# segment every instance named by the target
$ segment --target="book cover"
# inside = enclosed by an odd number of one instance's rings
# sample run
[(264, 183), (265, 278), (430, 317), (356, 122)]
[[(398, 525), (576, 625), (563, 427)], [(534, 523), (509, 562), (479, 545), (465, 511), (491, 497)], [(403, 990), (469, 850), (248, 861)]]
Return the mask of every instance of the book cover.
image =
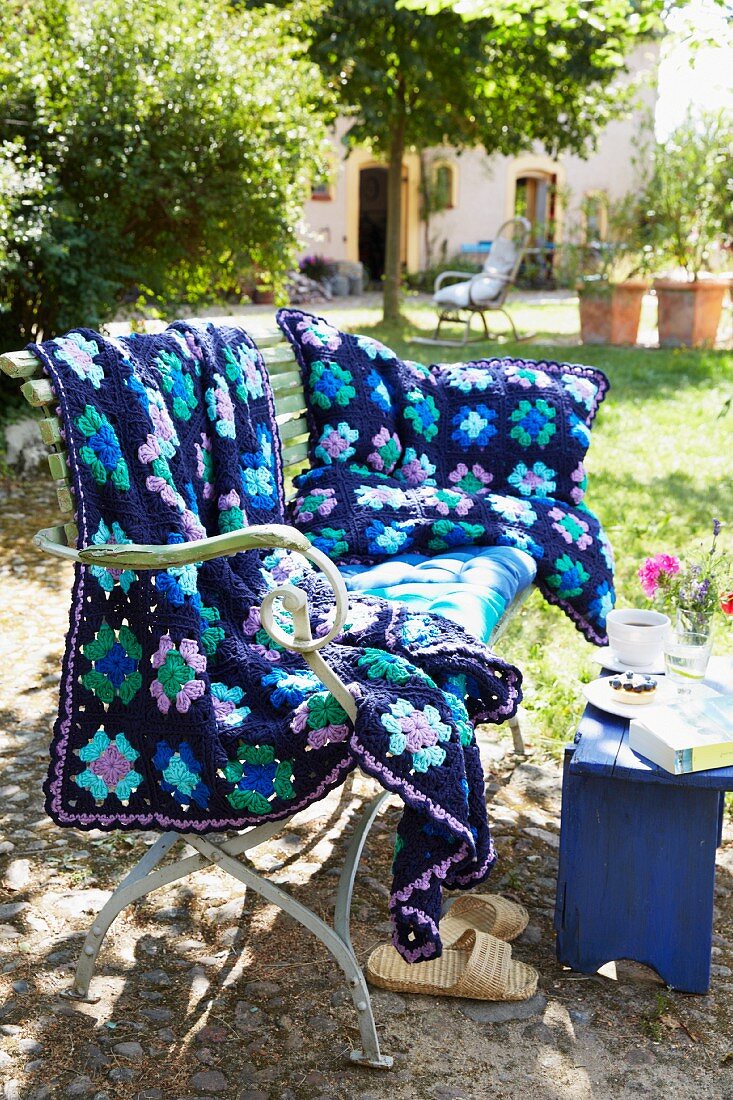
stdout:
[(687, 703), (683, 706), (657, 706), (650, 713), (631, 721), (629, 731), (629, 746), (672, 774), (684, 774), (716, 768), (733, 766), (733, 721), (729, 720), (725, 706), (719, 709), (711, 707), (712, 699), (699, 704)]

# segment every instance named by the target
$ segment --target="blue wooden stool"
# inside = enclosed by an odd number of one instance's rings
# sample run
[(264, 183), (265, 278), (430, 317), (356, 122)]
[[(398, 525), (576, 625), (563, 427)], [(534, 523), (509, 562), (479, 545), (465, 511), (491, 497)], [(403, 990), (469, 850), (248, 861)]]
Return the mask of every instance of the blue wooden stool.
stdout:
[[(629, 959), (652, 966), (671, 988), (694, 993), (706, 993), (710, 979), (716, 849), (720, 843), (725, 791), (733, 790), (733, 767), (696, 773), (685, 777), (673, 776), (631, 750), (628, 745), (628, 721), (587, 706), (574, 743), (565, 750), (561, 830), (555, 922), (558, 960), (576, 971), (593, 973), (610, 960)], [(720, 658), (712, 661), (707, 683), (721, 691), (733, 691), (733, 660)]]

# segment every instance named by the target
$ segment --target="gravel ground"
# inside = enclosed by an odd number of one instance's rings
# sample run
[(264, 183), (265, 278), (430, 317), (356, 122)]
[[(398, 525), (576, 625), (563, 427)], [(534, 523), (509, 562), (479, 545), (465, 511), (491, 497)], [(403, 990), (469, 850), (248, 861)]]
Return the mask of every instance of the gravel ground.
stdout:
[[(154, 835), (83, 834), (56, 828), (43, 814), (41, 793), (67, 617), (70, 570), (33, 552), (29, 541), (36, 528), (54, 522), (52, 494), (32, 483), (0, 482), (2, 604), (0, 608), (0, 1076), (5, 1100), (86, 1097), (96, 1100), (469, 1100), (525, 1100), (612, 1100), (622, 1097), (733, 1099), (733, 829), (719, 853), (713, 987), (707, 997), (671, 993), (644, 967), (619, 963), (590, 978), (565, 971), (555, 961), (552, 922), (559, 825), (560, 768), (548, 760), (517, 761), (506, 732), (487, 727), (481, 739), (500, 863), (488, 887), (522, 901), (531, 911), (531, 923), (514, 953), (540, 970), (540, 991), (527, 1005), (493, 1004), (374, 992), (373, 1002), (383, 1048), (396, 1059), (391, 1074), (351, 1067), (345, 1057), (358, 1040), (353, 1009), (338, 969), (318, 943), (278, 910), (249, 893), (215, 869), (158, 892), (121, 914), (103, 945), (91, 1004), (64, 999), (83, 936), (114, 884), (154, 839)], [(338, 867), (360, 806), (375, 790), (370, 780), (362, 778), (299, 816), (279, 836), (257, 850), (254, 862), (322, 915), (331, 913)], [(387, 896), (392, 839), (400, 807), (390, 803), (370, 837), (356, 884), (353, 937), (361, 959), (388, 937)]]

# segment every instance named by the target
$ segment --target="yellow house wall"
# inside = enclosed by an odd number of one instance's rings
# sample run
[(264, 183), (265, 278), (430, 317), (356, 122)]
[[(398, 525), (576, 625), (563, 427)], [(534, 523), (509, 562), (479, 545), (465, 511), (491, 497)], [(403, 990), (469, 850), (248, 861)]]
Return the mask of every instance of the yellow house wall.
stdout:
[[(572, 235), (580, 224), (580, 207), (585, 194), (602, 190), (617, 198), (638, 186), (643, 154), (643, 126), (652, 117), (657, 90), (651, 80), (640, 93), (638, 106), (628, 119), (612, 122), (600, 136), (596, 149), (587, 159), (564, 155), (554, 162), (540, 147), (515, 158), (488, 156), (480, 148), (459, 153), (447, 147), (426, 152), (426, 162), (450, 162), (456, 170), (456, 206), (430, 219), (431, 262), (444, 251), (448, 259), (460, 252), (462, 245), (491, 239), (502, 221), (513, 214), (517, 176), (528, 171), (542, 171), (555, 175), (567, 201), (557, 203), (557, 242)], [(380, 164), (368, 149), (355, 150), (347, 157), (341, 139), (349, 124), (340, 120), (333, 135), (336, 166), (331, 202), (308, 202), (304, 208), (303, 252), (317, 251), (334, 259), (358, 260), (359, 173), (362, 168)], [(407, 178), (403, 210), (403, 257), (410, 272), (426, 266), (425, 228), (419, 217), (420, 158), (412, 152), (405, 157), (404, 168)], [(632, 75), (656, 70), (658, 47), (645, 45), (632, 58), (629, 65)]]

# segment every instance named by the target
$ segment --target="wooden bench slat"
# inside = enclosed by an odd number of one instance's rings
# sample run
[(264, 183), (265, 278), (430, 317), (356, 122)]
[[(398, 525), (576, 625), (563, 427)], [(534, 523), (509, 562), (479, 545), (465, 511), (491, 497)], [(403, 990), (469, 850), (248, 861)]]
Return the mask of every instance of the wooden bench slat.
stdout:
[(60, 511), (63, 515), (74, 514), (74, 504), (70, 486), (64, 483), (59, 483), (56, 487), (56, 493)]
[(296, 363), (295, 355), (292, 347), (288, 344), (283, 343), (275, 347), (261, 349), (264, 360), (269, 370), (282, 364), (287, 364), (292, 365)]
[(279, 328), (275, 327), (262, 330), (263, 331), (251, 331), (250, 334), (260, 350), (285, 343), (284, 337)]
[(302, 392), (302, 387), (299, 372), (293, 371), (287, 373), (276, 375), (271, 378), (271, 385), (274, 393), (277, 395), (289, 389), (296, 389)]
[(39, 427), (42, 440), (47, 446), (54, 446), (61, 442), (61, 428), (58, 419), (54, 417), (50, 417), (39, 420)]
[(25, 382), (21, 387), (21, 392), (28, 403), (33, 407), (39, 407), (53, 405), (57, 402), (49, 381), (45, 378), (40, 378)]
[(65, 452), (57, 451), (48, 455), (47, 459), (51, 475), (54, 480), (61, 481), (67, 480), (69, 476), (69, 468)]
[(290, 445), (286, 450), (284, 447), (284, 465), (285, 469), (298, 463), (302, 463), (308, 456), (308, 440)]
[(279, 426), (279, 430), (282, 443), (285, 445), (287, 441), (299, 437), (308, 435), (309, 429), (306, 417), (303, 416), (298, 418), (289, 420)]
[(42, 375), (42, 366), (39, 360), (32, 352), (24, 351), (11, 352), (0, 356), (0, 371), (13, 378), (31, 378), (36, 375)]
[(66, 537), (66, 541), (67, 545), (73, 548), (77, 547), (79, 535), (76, 523), (72, 522), (67, 522), (63, 527)]
[(295, 413), (300, 414), (305, 413), (305, 405), (302, 393), (295, 393), (286, 395), (276, 401), (277, 420), (279, 424), (287, 414)]

